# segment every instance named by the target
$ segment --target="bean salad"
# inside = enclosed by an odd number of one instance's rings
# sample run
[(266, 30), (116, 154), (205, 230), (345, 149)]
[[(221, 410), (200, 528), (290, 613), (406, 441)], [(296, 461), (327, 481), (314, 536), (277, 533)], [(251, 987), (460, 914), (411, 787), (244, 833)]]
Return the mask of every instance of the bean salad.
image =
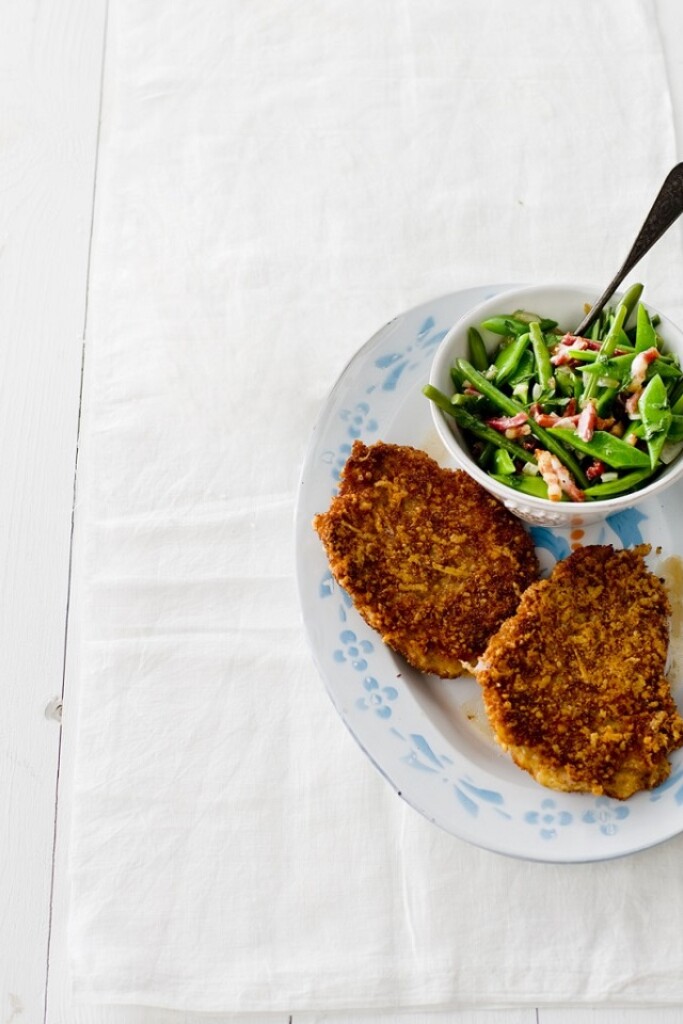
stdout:
[(523, 310), (497, 315), (468, 330), (468, 358), (458, 358), (450, 370), (454, 391), (450, 396), (429, 384), (423, 393), (458, 423), (473, 460), (494, 479), (526, 494), (555, 501), (600, 501), (641, 489), (683, 450), (683, 375), (677, 358), (666, 350), (665, 342), (658, 332), (659, 319), (640, 301), (644, 286), (634, 284), (617, 304), (604, 309), (585, 338), (560, 329), (557, 322)]

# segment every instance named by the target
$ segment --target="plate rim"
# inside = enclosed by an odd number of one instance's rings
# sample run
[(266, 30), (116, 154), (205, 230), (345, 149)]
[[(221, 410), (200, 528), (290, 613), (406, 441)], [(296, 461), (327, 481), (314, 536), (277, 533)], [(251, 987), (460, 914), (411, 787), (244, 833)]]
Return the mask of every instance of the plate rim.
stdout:
[[(345, 713), (339, 695), (334, 689), (330, 675), (323, 664), (321, 653), (316, 647), (311, 627), (306, 615), (307, 603), (301, 546), (303, 535), (310, 540), (313, 532), (309, 521), (304, 524), (302, 512), (308, 479), (314, 468), (319, 437), (334, 414), (334, 398), (342, 389), (354, 366), (361, 363), (385, 338), (392, 326), (402, 324), (407, 318), (425, 316), (440, 304), (469, 302), (469, 309), (481, 302), (483, 293), (495, 294), (518, 286), (503, 283), (472, 286), (446, 293), (407, 309), (387, 321), (366, 340), (349, 358), (326, 393), (309, 436), (300, 471), (294, 507), (294, 546), (297, 593), (307, 644), (314, 664), (335, 711), (362, 752), (402, 801), (442, 831), (477, 848), (512, 858), (542, 863), (567, 864), (600, 862), (625, 857), (656, 847), (680, 834), (683, 830), (683, 819), (678, 823), (672, 822), (670, 830), (642, 841), (634, 837), (632, 842), (618, 849), (591, 850), (576, 854), (530, 845), (528, 850), (511, 849), (508, 843), (480, 839), (441, 820), (416, 798), (412, 789), (408, 793), (359, 733)], [(551, 801), (557, 797), (580, 797), (588, 794), (564, 794), (536, 783), (540, 800), (545, 797)], [(376, 632), (370, 631), (393, 657), (399, 657), (384, 645)]]

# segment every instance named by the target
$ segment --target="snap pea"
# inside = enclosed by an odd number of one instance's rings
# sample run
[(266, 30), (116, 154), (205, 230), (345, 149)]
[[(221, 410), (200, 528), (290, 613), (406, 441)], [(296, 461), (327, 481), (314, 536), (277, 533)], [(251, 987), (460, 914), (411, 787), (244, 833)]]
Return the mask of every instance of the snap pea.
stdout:
[(470, 360), (475, 367), (483, 373), (489, 368), (489, 357), (482, 337), (478, 330), (473, 326), (468, 329), (468, 347)]
[(528, 325), (535, 320), (540, 323), (541, 329), (544, 333), (548, 333), (554, 330), (558, 327), (558, 321), (552, 319), (539, 317), (538, 314), (523, 310), (516, 310), (512, 315), (517, 320), (522, 321)]
[(638, 399), (638, 408), (645, 431), (645, 440), (656, 434), (667, 430), (671, 419), (671, 411), (668, 404), (666, 388), (660, 375), (656, 374), (649, 382)]
[(529, 332), (524, 332), (515, 340), (500, 350), (494, 361), (494, 366), (496, 370), (495, 381), (497, 385), (509, 380), (518, 368), (521, 360), (529, 344), (530, 338)]
[(626, 290), (618, 306), (624, 308), (626, 312), (624, 322), (627, 320), (641, 298), (644, 288), (643, 283), (635, 283)]
[(622, 383), (630, 379), (635, 352), (623, 355), (615, 356), (611, 358), (600, 356), (592, 362), (582, 365), (582, 372), (591, 375), (595, 375), (599, 378), (607, 378), (614, 379)]
[(544, 498), (548, 499), (548, 488), (546, 483), (541, 476), (533, 476), (522, 474), (507, 475), (499, 474), (490, 474), (493, 478), (519, 492), (536, 497)]
[[(622, 301), (617, 308), (613, 321), (605, 338), (601, 344), (599, 352), (599, 357), (611, 357), (617, 345), (621, 329), (629, 311), (624, 301)], [(590, 376), (584, 389), (582, 400), (584, 405), (594, 396), (598, 381), (598, 376)]]
[(648, 312), (641, 302), (637, 311), (637, 320), (635, 342), (635, 347), (638, 352), (644, 351), (652, 347), (656, 347), (656, 333), (652, 324)]
[(515, 472), (515, 464), (508, 451), (504, 449), (500, 448), (495, 451), (493, 458), (493, 462), (495, 474), (509, 476)]
[(535, 363), (533, 353), (527, 345), (520, 359), (516, 369), (510, 376), (508, 380), (508, 385), (513, 388), (518, 384), (528, 382), (534, 377), (535, 369)]
[(512, 316), (496, 316), (483, 321), (481, 326), (492, 333), (503, 336), (511, 336), (515, 337), (528, 331), (528, 324)]
[(656, 374), (649, 382), (643, 391), (638, 401), (638, 407), (645, 432), (645, 438), (650, 458), (651, 469), (655, 469), (665, 442), (671, 422), (671, 411), (669, 407), (666, 388), (660, 375)]
[(644, 468), (650, 465), (650, 460), (647, 453), (606, 431), (595, 430), (590, 441), (583, 440), (574, 430), (561, 427), (552, 427), (548, 430), (557, 440), (615, 469), (632, 468)]
[(602, 500), (623, 494), (635, 489), (652, 475), (652, 469), (645, 469), (631, 472), (615, 480), (604, 483), (593, 484), (584, 490), (585, 497), (590, 500)]

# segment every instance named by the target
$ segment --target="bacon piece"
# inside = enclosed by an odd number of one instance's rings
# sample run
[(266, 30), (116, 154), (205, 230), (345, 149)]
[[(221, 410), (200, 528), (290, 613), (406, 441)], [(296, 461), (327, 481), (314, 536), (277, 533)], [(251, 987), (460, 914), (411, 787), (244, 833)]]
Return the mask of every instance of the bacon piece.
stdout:
[(526, 412), (522, 411), (512, 416), (503, 416), (490, 418), (485, 421), (487, 425), (502, 433), (506, 433), (508, 430), (520, 427), (527, 423), (528, 417)]
[(511, 440), (517, 440), (531, 433), (531, 429), (527, 423), (525, 424), (507, 429), (505, 432), (505, 437)]
[(579, 420), (579, 415), (565, 416), (560, 417), (557, 413), (546, 413), (540, 412), (534, 416), (535, 421), (542, 427), (558, 427), (570, 429), (576, 428)]
[(596, 458), (586, 470), (586, 475), (589, 481), (592, 481), (602, 476), (606, 469), (605, 464)]
[(572, 398), (565, 411), (563, 416), (553, 412), (549, 413), (544, 412), (539, 403), (534, 403), (530, 408), (530, 412), (533, 418), (540, 426), (547, 427), (558, 427), (575, 428), (578, 421), (578, 415), (575, 414), (576, 403), (574, 398)]
[(579, 437), (586, 442), (590, 441), (596, 428), (597, 422), (597, 413), (595, 405), (593, 401), (588, 401), (581, 413), (579, 417), (576, 429)]
[(563, 492), (574, 501), (583, 501), (585, 497), (584, 492), (579, 489), (570, 472), (560, 461), (558, 457), (551, 453), (537, 448), (535, 452), (540, 473), (548, 488), (548, 496), (551, 501), (560, 501)]
[(634, 418), (638, 416), (638, 403), (643, 391), (642, 387), (638, 387), (630, 396), (625, 403), (625, 410), (629, 417)]
[(588, 339), (568, 334), (565, 334), (555, 348), (553, 356), (551, 358), (551, 363), (556, 366), (568, 365), (574, 362), (571, 352), (586, 350), (589, 346)]
[[(592, 339), (574, 335), (567, 333), (560, 340), (554, 350), (554, 354), (551, 358), (551, 363), (556, 366), (567, 365), (575, 365), (577, 361), (573, 359), (572, 352), (589, 350), (594, 351), (599, 351), (601, 347), (601, 343)], [(626, 354), (627, 350), (617, 347), (612, 354), (617, 355)]]
[(573, 335), (568, 331), (560, 340), (560, 344), (581, 349), (585, 349), (591, 347), (594, 343), (592, 340), (584, 336)]
[(605, 418), (597, 417), (596, 422), (595, 429), (600, 430), (610, 430), (614, 426), (616, 421), (614, 417)]
[(644, 382), (648, 367), (660, 355), (659, 351), (656, 347), (652, 347), (644, 351), (640, 352), (634, 357), (631, 368), (631, 381), (630, 386), (632, 390), (641, 386)]

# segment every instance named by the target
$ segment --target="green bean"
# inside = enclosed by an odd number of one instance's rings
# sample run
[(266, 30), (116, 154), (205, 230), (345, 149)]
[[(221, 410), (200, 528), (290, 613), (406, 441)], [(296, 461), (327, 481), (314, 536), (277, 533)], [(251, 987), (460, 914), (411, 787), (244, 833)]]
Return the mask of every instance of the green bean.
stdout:
[[(628, 314), (629, 310), (623, 299), (618, 307), (607, 335), (601, 345), (598, 356), (611, 357), (616, 347), (623, 324)], [(590, 398), (593, 398), (598, 384), (598, 376), (593, 376), (589, 378), (584, 390), (582, 399), (585, 406)]]
[(453, 417), (459, 425), (481, 439), (506, 450), (515, 458), (526, 462), (535, 463), (534, 455), (479, 419), (461, 407), (453, 405), (450, 399), (442, 391), (428, 384), (423, 387), (423, 394), (449, 415)]
[(538, 377), (538, 381), (541, 387), (542, 394), (546, 394), (554, 392), (555, 386), (555, 381), (553, 375), (553, 369), (548, 350), (540, 326), (538, 322), (532, 322), (529, 327), (532, 348), (536, 363)]
[(477, 460), (482, 469), (489, 471), (496, 451), (498, 450), (492, 441), (486, 441)]
[[(572, 360), (582, 364), (580, 368), (583, 373), (583, 369), (590, 369), (594, 364), (602, 362), (603, 365), (610, 361), (610, 357), (602, 356), (598, 350), (590, 349), (574, 349), (571, 354)], [(637, 353), (633, 347), (619, 346), (615, 354), (611, 359), (622, 359), (629, 358), (632, 360)]]
[(459, 371), (481, 394), (485, 395), (494, 406), (507, 415), (513, 416), (526, 411), (521, 404), (508, 397), (466, 360), (461, 358), (456, 360), (455, 365)]
[(566, 450), (562, 444), (555, 439), (551, 433), (543, 428), (528, 414), (523, 405), (505, 395), (465, 360), (460, 359), (455, 362), (461, 371), (475, 388), (487, 397), (495, 406), (508, 415), (514, 416), (521, 412), (525, 413), (528, 417), (527, 422), (532, 433), (540, 440), (544, 447), (557, 456), (560, 460), (572, 473), (579, 487), (586, 487), (587, 479), (581, 466), (571, 452)]
[(439, 389), (429, 383), (422, 388), (422, 393), (444, 412), (454, 417), (456, 416), (457, 407), (453, 405), (451, 399)]
[(590, 486), (584, 490), (584, 494), (587, 499), (594, 500), (601, 500), (616, 496), (633, 490), (652, 475), (652, 470), (648, 468), (647, 470), (640, 470), (629, 473), (615, 480), (604, 483), (596, 484)]
[(596, 412), (599, 418), (607, 418), (613, 402), (620, 390), (620, 386), (606, 387), (595, 403)]
[(548, 430), (558, 440), (581, 452), (601, 461), (615, 469), (630, 468), (646, 468), (650, 463), (649, 454), (606, 431), (595, 431), (590, 441), (583, 440), (574, 430), (560, 427), (552, 427)]
[(475, 327), (471, 326), (468, 330), (468, 347), (470, 360), (475, 367), (483, 373), (488, 369), (490, 364), (487, 351), (483, 340), (480, 334)]
[(643, 284), (639, 283), (634, 283), (626, 292), (620, 301), (617, 311), (621, 308), (625, 309), (625, 316), (622, 322), (626, 322), (639, 301), (644, 288)]
[[(494, 479), (520, 492), (531, 496), (543, 498), (548, 498), (548, 488), (546, 483), (540, 475), (515, 474), (513, 475), (491, 474)], [(564, 493), (561, 500), (566, 500)]]
[(458, 389), (462, 388), (466, 383), (466, 379), (464, 375), (460, 372), (456, 366), (452, 366), (450, 370), (450, 374), (452, 382), (455, 388)]

